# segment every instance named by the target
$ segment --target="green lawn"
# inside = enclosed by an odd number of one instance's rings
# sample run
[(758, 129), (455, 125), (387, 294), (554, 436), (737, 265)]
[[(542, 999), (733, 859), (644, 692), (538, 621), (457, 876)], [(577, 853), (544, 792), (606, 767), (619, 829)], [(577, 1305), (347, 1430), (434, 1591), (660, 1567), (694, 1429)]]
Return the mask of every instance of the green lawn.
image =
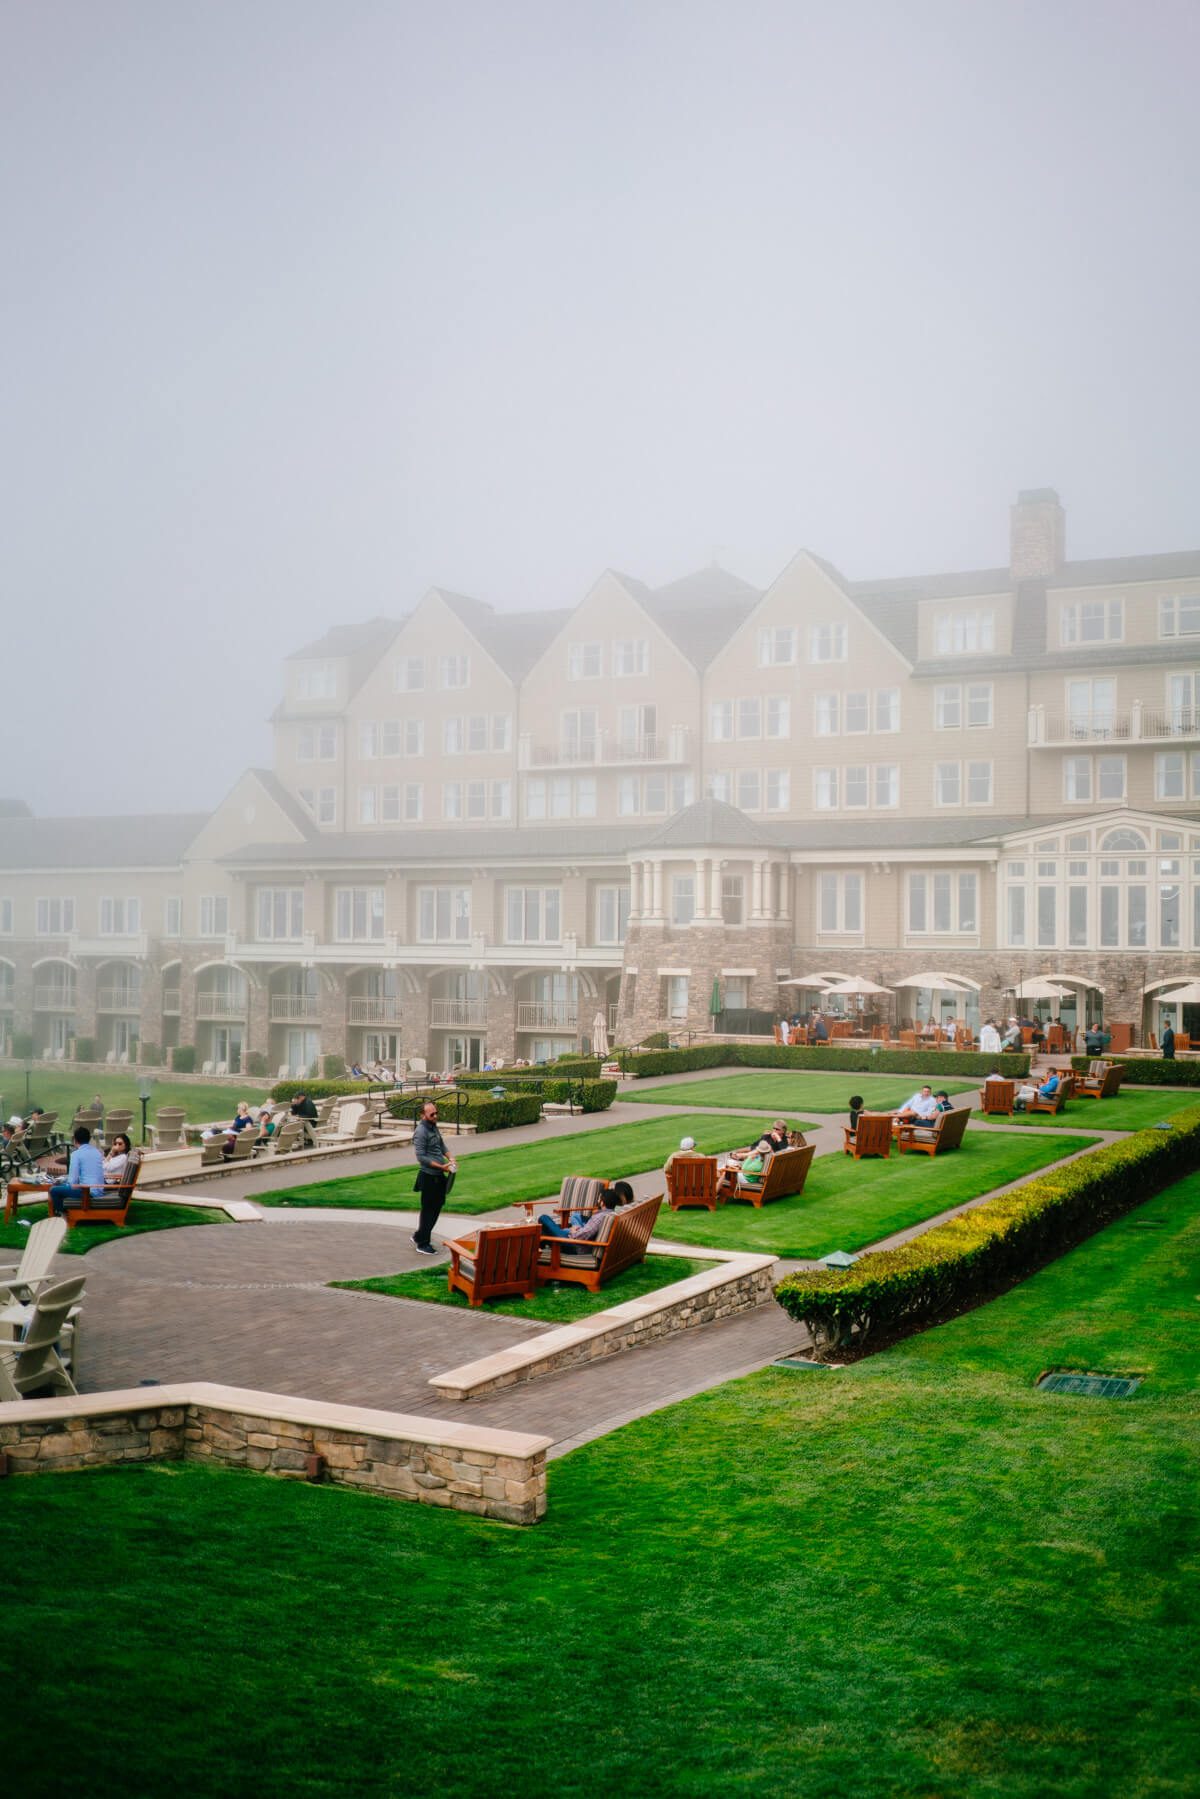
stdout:
[[(850, 1095), (861, 1093), (869, 1110), (897, 1110), (922, 1084), (922, 1079), (914, 1076), (885, 1076), (798, 1071), (720, 1076), (646, 1088), (638, 1084), (623, 1084), (620, 1099), (637, 1104), (724, 1107), (759, 1111), (766, 1116), (790, 1108), (820, 1114), (847, 1112)], [(944, 1088), (950, 1095), (977, 1090), (979, 1082), (938, 1078), (935, 1068), (928, 1078), (936, 1090)]]
[[(223, 1796), (442, 1793), (463, 1796), (785, 1796), (789, 1799), (1191, 1799), (1200, 1755), (1194, 1699), (1198, 1463), (1196, 1307), (1200, 1178), (1189, 1179), (1002, 1299), (842, 1372), (764, 1371), (632, 1424), (551, 1464), (549, 1517), (526, 1532), (366, 1495), (201, 1468), (139, 1468), (6, 1481), (0, 1512), (12, 1689), (4, 1746), (22, 1794)], [(1105, 1402), (1039, 1394), (1031, 1384), (1044, 1367), (1071, 1363), (1150, 1376), (1134, 1400)], [(44, 1646), (58, 1644), (129, 1703), (88, 1695)]]
[[(482, 1309), (490, 1312), (566, 1325), (712, 1268), (712, 1262), (690, 1258), (653, 1255), (629, 1269), (596, 1294), (576, 1285), (543, 1286), (531, 1300), (514, 1297), (490, 1301)], [(444, 1265), (355, 1281), (331, 1282), (332, 1286), (469, 1309), (464, 1293), (449, 1290)]]
[(1097, 1140), (1085, 1135), (1023, 1135), (968, 1130), (960, 1149), (934, 1157), (913, 1153), (856, 1161), (837, 1152), (814, 1158), (802, 1195), (756, 1208), (740, 1203), (725, 1205), (712, 1212), (692, 1208), (660, 1213), (656, 1236), (670, 1242), (774, 1253), (784, 1257), (814, 1258), (838, 1249), (853, 1251), (1032, 1172)]
[[(127, 1071), (98, 1074), (94, 1070), (72, 1073), (68, 1065), (44, 1066), (35, 1062), (30, 1078), (28, 1104), (59, 1112), (59, 1125), (67, 1125), (76, 1109), (100, 1093), (107, 1107), (132, 1110), (135, 1124), (140, 1132), (141, 1107), (137, 1095), (141, 1076)], [(246, 1099), (256, 1105), (265, 1101), (271, 1084), (261, 1079), (223, 1083), (195, 1082), (158, 1075), (152, 1077), (148, 1118), (153, 1122), (159, 1106), (186, 1107), (189, 1122), (204, 1122), (232, 1118), (239, 1100)], [(27, 1112), (24, 1067), (0, 1067), (0, 1091), (3, 1116)]]
[[(230, 1222), (222, 1212), (184, 1206), (158, 1204), (134, 1199), (131, 1203), (125, 1227), (99, 1223), (71, 1228), (63, 1242), (62, 1253), (82, 1255), (100, 1244), (145, 1232), (188, 1226)], [(31, 1225), (47, 1215), (46, 1205), (21, 1206), (18, 1219), (10, 1224), (0, 1223), (0, 1251), (22, 1251), (28, 1238), (27, 1224)]]
[[(557, 1195), (564, 1176), (573, 1174), (614, 1179), (660, 1167), (684, 1135), (693, 1135), (704, 1154), (739, 1146), (760, 1134), (765, 1120), (761, 1113), (746, 1117), (675, 1116), (626, 1125), (616, 1125), (535, 1143), (464, 1154), (446, 1210), (473, 1215), (511, 1203)], [(283, 1206), (416, 1209), (418, 1202), (413, 1190), (414, 1167), (406, 1167), (254, 1195), (256, 1204)], [(787, 1117), (798, 1129), (812, 1128), (811, 1122)]]
[[(1014, 1112), (1011, 1119), (995, 1118), (993, 1122), (1072, 1129), (1085, 1128), (1132, 1131), (1149, 1127), (1199, 1103), (1200, 1097), (1195, 1090), (1166, 1092), (1154, 1090), (1124, 1089), (1115, 1096), (1102, 1101), (1077, 1097), (1068, 1100), (1059, 1114)], [(982, 1118), (985, 1114), (978, 1112), (972, 1115)]]

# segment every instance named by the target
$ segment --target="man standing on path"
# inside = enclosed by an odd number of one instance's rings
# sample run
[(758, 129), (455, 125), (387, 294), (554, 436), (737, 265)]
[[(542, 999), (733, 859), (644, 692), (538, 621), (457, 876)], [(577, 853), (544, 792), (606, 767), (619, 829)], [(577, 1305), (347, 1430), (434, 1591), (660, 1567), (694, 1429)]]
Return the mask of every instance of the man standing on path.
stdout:
[(444, 1204), (456, 1170), (456, 1163), (449, 1153), (437, 1123), (437, 1101), (429, 1099), (422, 1104), (421, 1117), (414, 1132), (413, 1147), (420, 1167), (413, 1187), (421, 1198), (418, 1228), (412, 1239), (414, 1248), (423, 1255), (437, 1254), (437, 1247), (432, 1240), (431, 1233)]

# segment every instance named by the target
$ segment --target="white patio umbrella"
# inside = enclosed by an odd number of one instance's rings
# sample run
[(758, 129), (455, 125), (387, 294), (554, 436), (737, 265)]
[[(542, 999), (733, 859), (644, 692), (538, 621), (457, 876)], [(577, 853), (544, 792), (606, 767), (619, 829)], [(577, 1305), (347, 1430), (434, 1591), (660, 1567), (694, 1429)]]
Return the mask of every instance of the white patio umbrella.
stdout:
[(892, 984), (896, 988), (909, 988), (956, 993), (971, 991), (966, 983), (944, 972), (938, 971), (926, 971), (899, 979)]
[(1073, 990), (1041, 977), (1029, 977), (1017, 985), (1008, 989), (1016, 998), (1037, 1000), (1041, 999), (1060, 1000), (1074, 997)]
[(878, 995), (891, 995), (891, 989), (880, 985), (864, 977), (865, 978), (848, 978), (828, 986), (825, 989), (826, 994), (857, 995), (873, 996)]
[(830, 976), (821, 974), (813, 974), (804, 976), (783, 978), (776, 983), (781, 987), (793, 987), (815, 991), (824, 992), (830, 984)]
[(593, 1053), (602, 1057), (607, 1056), (609, 1049), (609, 1040), (606, 1015), (602, 1009), (598, 1009), (592, 1021), (592, 1047)]
[(1154, 1002), (1163, 1003), (1193, 1005), (1200, 1004), (1200, 981), (1194, 980), (1189, 983), (1171, 991), (1159, 991), (1150, 997)]

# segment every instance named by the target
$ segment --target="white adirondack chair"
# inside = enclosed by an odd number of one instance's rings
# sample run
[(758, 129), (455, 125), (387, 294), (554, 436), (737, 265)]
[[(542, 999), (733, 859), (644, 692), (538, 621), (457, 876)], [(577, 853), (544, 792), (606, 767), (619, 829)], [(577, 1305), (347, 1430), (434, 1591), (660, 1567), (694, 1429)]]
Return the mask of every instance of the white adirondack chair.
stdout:
[(74, 1395), (77, 1389), (57, 1348), (73, 1308), (77, 1307), (85, 1287), (85, 1277), (79, 1276), (44, 1288), (32, 1305), (24, 1336), (18, 1341), (0, 1341), (0, 1401), (15, 1401), (48, 1389), (54, 1394)]
[(66, 1234), (67, 1226), (64, 1219), (49, 1216), (33, 1224), (23, 1248), (20, 1262), (0, 1264), (0, 1305), (16, 1301), (27, 1305), (40, 1287), (51, 1283), (52, 1278), (49, 1272), (55, 1256)]

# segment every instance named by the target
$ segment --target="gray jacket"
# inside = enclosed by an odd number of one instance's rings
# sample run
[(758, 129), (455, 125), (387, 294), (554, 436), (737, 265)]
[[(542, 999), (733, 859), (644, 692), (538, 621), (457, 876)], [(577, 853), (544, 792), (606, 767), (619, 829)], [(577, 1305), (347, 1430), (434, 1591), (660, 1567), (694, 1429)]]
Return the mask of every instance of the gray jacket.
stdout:
[(444, 1163), (448, 1158), (449, 1153), (437, 1123), (422, 1118), (416, 1125), (413, 1141), (413, 1149), (422, 1171), (444, 1176), (446, 1169), (432, 1166), (436, 1163)]

